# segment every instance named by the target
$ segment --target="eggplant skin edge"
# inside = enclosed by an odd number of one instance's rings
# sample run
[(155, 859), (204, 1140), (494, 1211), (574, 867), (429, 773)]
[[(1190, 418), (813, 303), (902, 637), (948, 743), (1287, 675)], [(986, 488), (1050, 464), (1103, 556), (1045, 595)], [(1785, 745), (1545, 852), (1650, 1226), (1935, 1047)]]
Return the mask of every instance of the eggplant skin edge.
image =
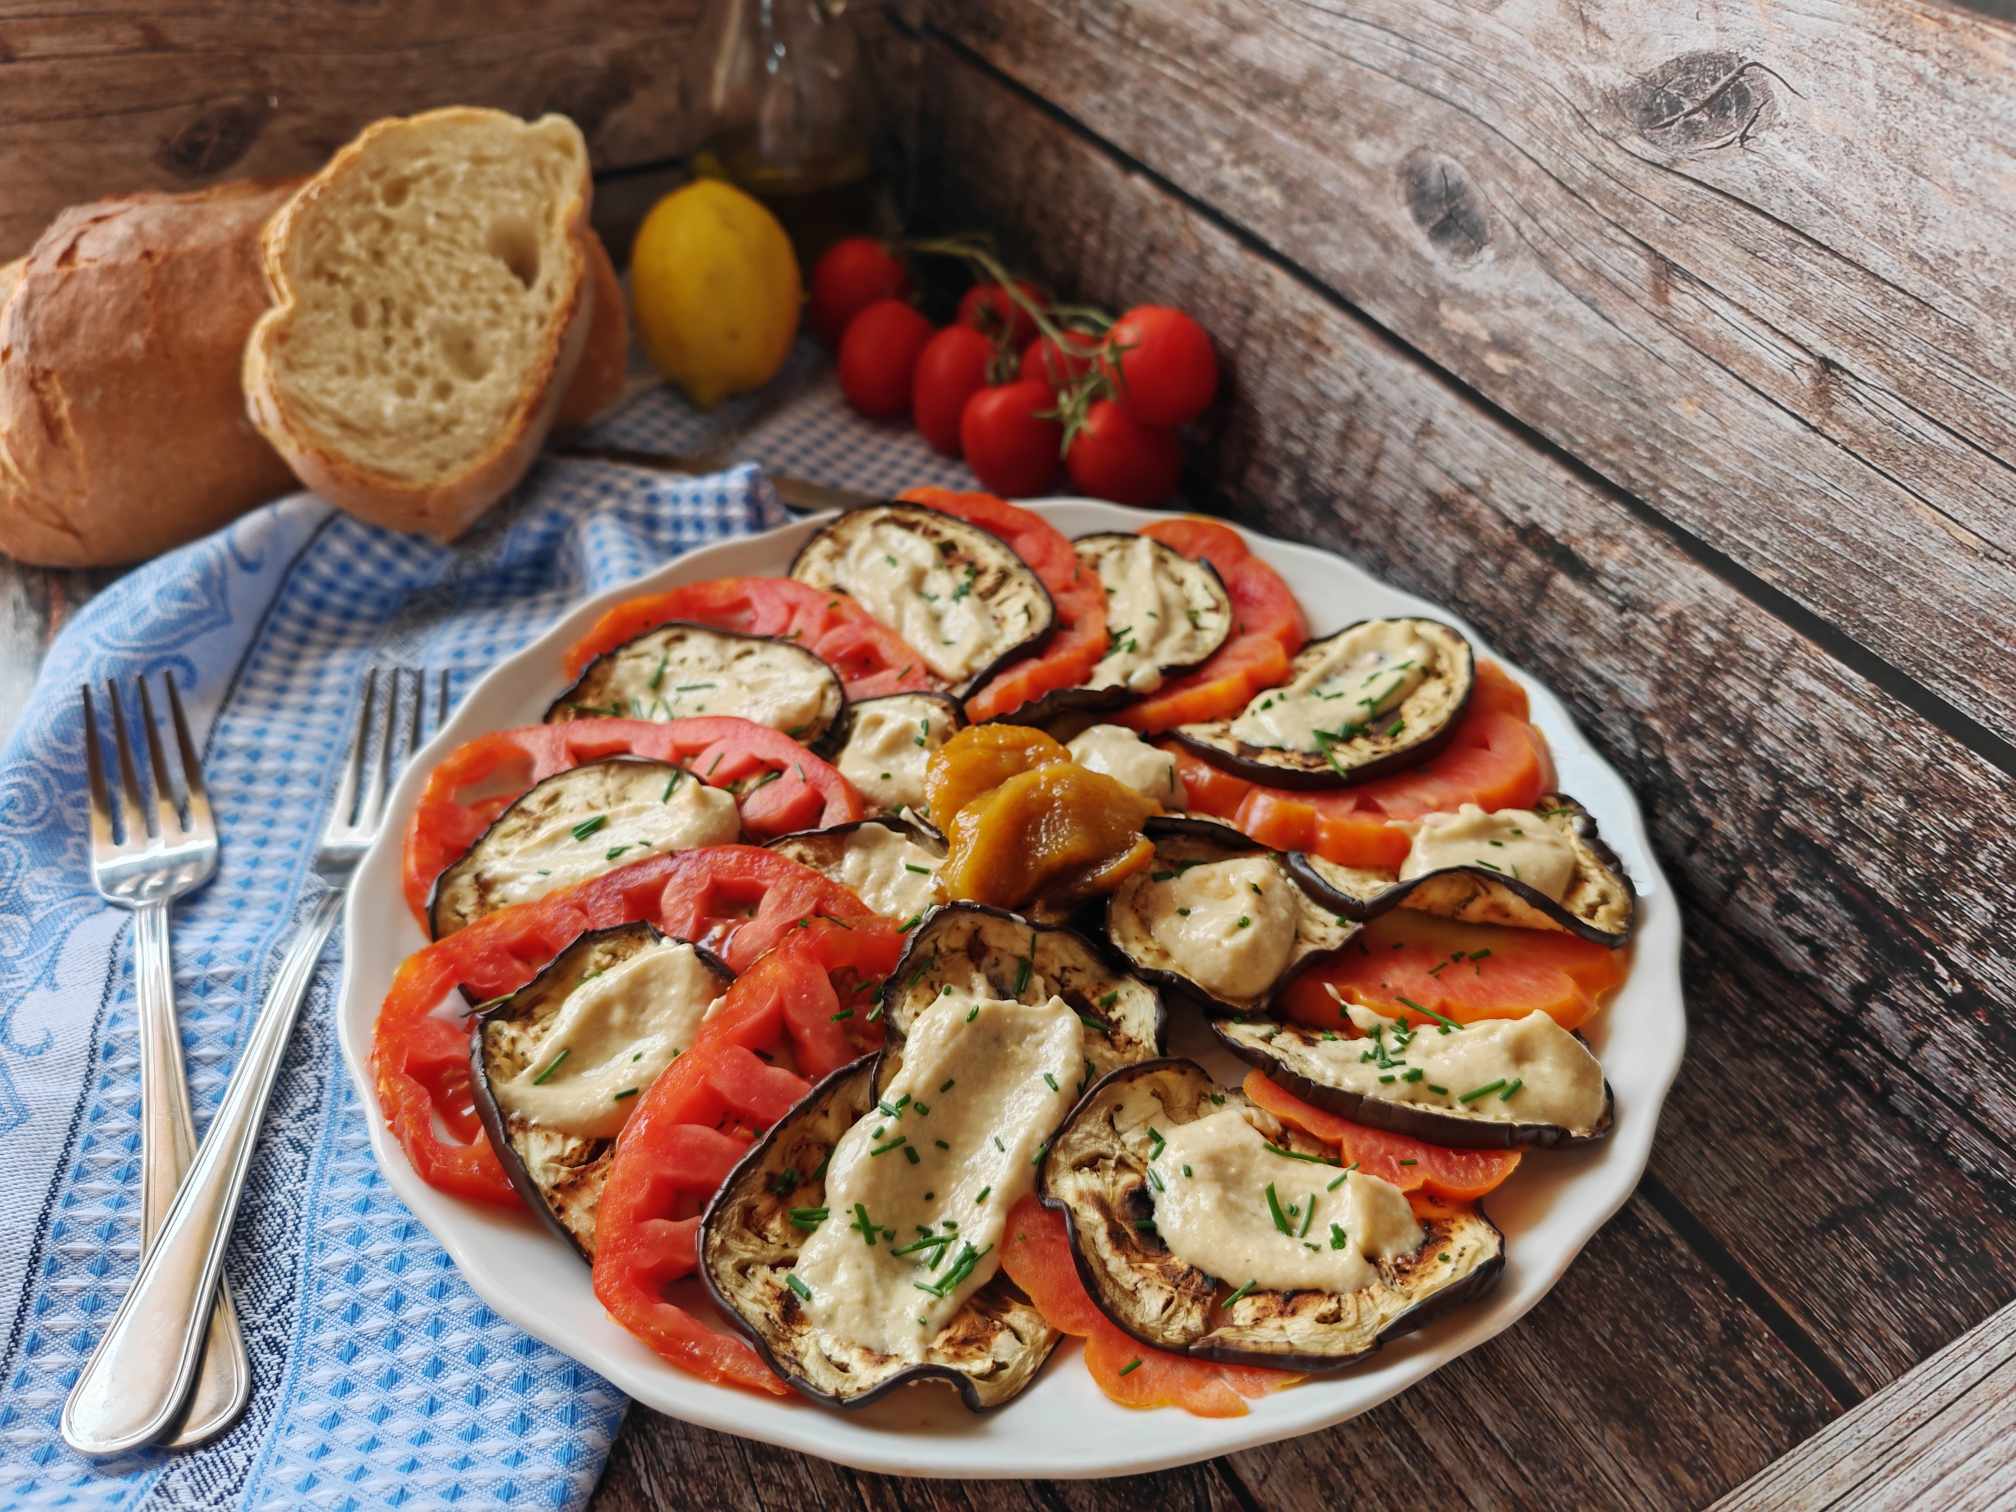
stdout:
[(1051, 1196), (1048, 1183), (1049, 1155), (1068, 1124), (1086, 1109), (1107, 1083), (1176, 1066), (1187, 1067), (1212, 1080), (1202, 1066), (1186, 1058), (1167, 1058), (1118, 1069), (1087, 1089), (1046, 1151), (1038, 1173), (1036, 1193), (1043, 1206), (1062, 1213), (1075, 1272), (1095, 1307), (1113, 1325), (1145, 1347), (1217, 1363), (1267, 1367), (1313, 1375), (1328, 1375), (1359, 1366), (1375, 1356), (1386, 1342), (1417, 1331), (1438, 1320), (1444, 1312), (1479, 1298), (1496, 1286), (1506, 1264), (1503, 1236), (1480, 1202), (1471, 1204), (1468, 1209), (1499, 1238), (1497, 1253), (1458, 1282), (1408, 1309), (1375, 1336), (1365, 1349), (1343, 1357), (1267, 1353), (1203, 1344), (1179, 1348), (1144, 1336), (1103, 1305), (1098, 1276), (1084, 1256), (1075, 1212), (1066, 1199)]
[[(1366, 923), (1402, 905), (1416, 889), (1439, 880), (1459, 876), (1473, 879), (1486, 888), (1506, 892), (1566, 932), (1613, 950), (1625, 948), (1635, 935), (1638, 919), (1636, 887), (1615, 850), (1604, 840), (1593, 816), (1577, 799), (1559, 793), (1547, 795), (1557, 803), (1572, 804), (1576, 813), (1574, 837), (1589, 848), (1600, 866), (1621, 885), (1628, 914), (1624, 928), (1615, 932), (1604, 930), (1579, 917), (1527, 883), (1474, 866), (1450, 867), (1394, 884), (1371, 899), (1360, 899), (1336, 889), (1321, 873), (1306, 852), (1283, 852), (1287, 866), (1308, 889), (1343, 916)], [(1530, 927), (1514, 925), (1492, 925), (1496, 927)]]
[(1332, 766), (1306, 768), (1274, 762), (1245, 752), (1270, 749), (1236, 741), (1239, 751), (1187, 732), (1229, 726), (1229, 719), (1193, 726), (1178, 726), (1167, 732), (1170, 738), (1213, 766), (1259, 785), (1299, 791), (1337, 791), (1402, 772), (1433, 758), (1449, 745), (1469, 708), (1477, 684), (1475, 650), (1465, 635), (1440, 621), (1412, 615), (1396, 615), (1358, 621), (1307, 643), (1303, 651), (1380, 619), (1421, 621), (1449, 634), (1464, 646), (1468, 659), (1468, 677), (1460, 697), (1431, 735), (1339, 774)]
[[(469, 1038), (472, 1100), (480, 1123), (510, 1183), (526, 1206), (585, 1263), (592, 1264), (592, 1258), (554, 1213), (509, 1138), (502, 1111), (491, 1088), (484, 1056), (484, 1025), (503, 1014), (520, 994), (532, 989), (548, 976), (568, 953), (599, 938), (634, 929), (635, 923), (582, 932), (561, 949), (536, 975), (494, 1007), (476, 1017)], [(734, 973), (716, 953), (699, 944), (663, 933), (648, 921), (638, 921), (650, 935), (649, 945), (666, 942), (690, 945), (702, 961), (725, 985), (733, 983)]]
[(1605, 1078), (1603, 1111), (1591, 1131), (1579, 1134), (1558, 1125), (1504, 1123), (1467, 1119), (1331, 1087), (1283, 1067), (1259, 1049), (1234, 1040), (1221, 1023), (1210, 1026), (1222, 1047), (1310, 1105), (1368, 1126), (1450, 1147), (1482, 1149), (1567, 1148), (1598, 1143), (1608, 1137), (1615, 1123), (1615, 1093)]
[[(940, 690), (961, 701), (973, 695), (1012, 663), (1039, 652), (1054, 633), (1060, 621), (1053, 597), (1038, 575), (1007, 542), (965, 519), (915, 502), (898, 500), (877, 500), (849, 506), (821, 524), (795, 552), (784, 574), (796, 580), (801, 561), (817, 542), (850, 516), (869, 510), (890, 510), (925, 514), (980, 534), (1007, 554), (1030, 580), (1049, 614), (1037, 632), (1010, 647), (962, 683)], [(835, 727), (843, 722), (836, 718)]]
[[(785, 1366), (762, 1335), (726, 1297), (709, 1263), (715, 1217), (748, 1171), (759, 1170), (770, 1148), (795, 1122), (815, 1110), (849, 1075), (864, 1074), (870, 1089), (875, 1084), (881, 1052), (874, 1050), (827, 1073), (740, 1157), (704, 1207), (697, 1235), (697, 1271), (709, 1299), (736, 1331), (747, 1340), (772, 1372), (806, 1398), (846, 1412), (867, 1407), (899, 1388), (935, 1381), (953, 1386), (967, 1411), (977, 1415), (991, 1412), (1017, 1399), (1041, 1373), (1063, 1336), (1050, 1325), (1051, 1340), (1040, 1359), (1030, 1369), (1022, 1387), (997, 1403), (984, 1402), (973, 1379), (949, 1366), (920, 1363), (901, 1370), (857, 1397), (843, 1398), (817, 1388), (799, 1374)], [(1005, 1275), (997, 1275), (982, 1291), (1006, 1284)]]

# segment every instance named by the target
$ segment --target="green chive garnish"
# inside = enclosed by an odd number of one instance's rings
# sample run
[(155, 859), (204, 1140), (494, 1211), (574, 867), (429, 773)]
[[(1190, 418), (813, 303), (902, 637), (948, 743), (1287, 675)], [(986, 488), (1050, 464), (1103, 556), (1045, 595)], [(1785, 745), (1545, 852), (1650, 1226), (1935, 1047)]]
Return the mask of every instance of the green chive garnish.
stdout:
[(810, 1301), (813, 1294), (803, 1281), (793, 1273), (787, 1273), (786, 1283), (792, 1291), (805, 1300)]
[(553, 1060), (538, 1076), (534, 1078), (533, 1085), (540, 1085), (545, 1083), (554, 1073), (570, 1053), (570, 1048), (563, 1048), (557, 1054)]

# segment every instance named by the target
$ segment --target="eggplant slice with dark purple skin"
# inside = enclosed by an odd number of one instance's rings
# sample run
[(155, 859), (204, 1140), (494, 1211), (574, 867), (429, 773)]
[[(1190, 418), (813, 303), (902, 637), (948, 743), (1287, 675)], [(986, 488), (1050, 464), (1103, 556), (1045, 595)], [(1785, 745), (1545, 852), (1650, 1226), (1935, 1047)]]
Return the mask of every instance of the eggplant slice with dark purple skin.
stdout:
[(1006, 543), (964, 520), (918, 504), (895, 501), (866, 504), (842, 512), (813, 534), (795, 556), (788, 575), (813, 587), (847, 594), (907, 642), (956, 697), (965, 698), (1010, 660), (1034, 648), (1053, 630), (1056, 608), (1042, 582)]
[[(1635, 889), (1619, 858), (1602, 839), (1592, 816), (1575, 800), (1559, 793), (1540, 798), (1533, 810), (1430, 816), (1426, 823), (1467, 822), (1503, 831), (1503, 838), (1474, 844), (1479, 864), (1441, 868), (1404, 880), (1389, 872), (1345, 867), (1311, 854), (1290, 854), (1287, 862), (1308, 888), (1344, 917), (1366, 921), (1398, 905), (1470, 923), (1565, 931), (1614, 949), (1627, 945), (1636, 927)], [(1536, 825), (1573, 863), (1564, 867), (1566, 882), (1559, 899), (1504, 866), (1504, 847), (1534, 838)]]
[(1468, 640), (1447, 625), (1413, 616), (1366, 620), (1305, 645), (1292, 661), (1286, 682), (1258, 694), (1232, 719), (1178, 726), (1173, 738), (1219, 767), (1262, 785), (1301, 789), (1340, 788), (1402, 770), (1430, 757), (1447, 745), (1465, 711), (1475, 684), (1475, 657)]
[(977, 903), (963, 902), (936, 908), (911, 933), (911, 939), (884, 986), (880, 1007), (889, 1039), (876, 1082), (877, 1093), (901, 1064), (901, 1039), (920, 1013), (941, 995), (997, 998), (1037, 1003), (1058, 995), (1078, 1014), (1085, 1028), (1084, 1049), (1092, 1080), (1119, 1067), (1161, 1055), (1165, 1047), (1166, 1011), (1156, 988), (1125, 969), (1084, 936), (1066, 927), (1036, 923), (1016, 914)]
[(1048, 1358), (1060, 1337), (1002, 1273), (973, 1293), (914, 1361), (819, 1337), (789, 1280), (809, 1232), (799, 1220), (818, 1213), (820, 1221), (842, 1223), (845, 1216), (824, 1214), (823, 1172), (842, 1136), (873, 1106), (874, 1059), (865, 1057), (828, 1075), (741, 1159), (706, 1208), (699, 1234), (699, 1269), (710, 1296), (778, 1374), (809, 1397), (842, 1408), (861, 1407), (900, 1387), (933, 1382), (951, 1385), (971, 1412), (998, 1407), (1021, 1392)]
[(833, 739), (833, 763), (871, 806), (886, 815), (906, 810), (920, 822), (926, 810), (925, 773), (930, 756), (967, 723), (961, 703), (947, 694), (920, 691), (894, 694), (851, 702), (846, 717)]
[(436, 940), (508, 904), (532, 900), (655, 853), (734, 841), (740, 834), (740, 813), (732, 793), (707, 785), (675, 765), (639, 757), (619, 756), (584, 763), (541, 780), (500, 813), (462, 856), (438, 875), (429, 900), (429, 927)]
[(1235, 612), (1220, 576), (1208, 562), (1190, 559), (1154, 538), (1126, 532), (1100, 532), (1078, 537), (1073, 545), (1080, 564), (1097, 577), (1104, 591), (1108, 615), (1108, 649), (1081, 686), (1053, 690), (1001, 717), (1004, 721), (1041, 727), (1117, 708), (1158, 689), (1169, 679), (1193, 671), (1219, 650), (1231, 634)]
[[(701, 947), (664, 936), (648, 923), (638, 922), (582, 935), (524, 987), (482, 1011), (471, 1039), (472, 1094), (479, 1116), (512, 1184), (532, 1209), (587, 1260), (593, 1258), (596, 1210), (616, 1135), (636, 1101), (625, 1094), (633, 1083), (639, 1090), (657, 1074), (659, 1057), (641, 1061), (646, 1038), (686, 1039), (707, 1008), (732, 983), (733, 974), (719, 958)], [(598, 1064), (590, 1065), (571, 1042), (552, 1049), (548, 1043), (571, 1000), (580, 1012), (602, 1006), (630, 1036)], [(587, 1104), (607, 1127), (575, 1133), (531, 1111), (545, 1101), (559, 1108), (568, 1096)], [(600, 979), (609, 1004), (576, 1001)]]
[(837, 672), (812, 652), (788, 640), (675, 621), (662, 624), (595, 658), (545, 713), (545, 724), (600, 716), (663, 721), (695, 717), (732, 716), (776, 728), (809, 747), (817, 747), (842, 723), (848, 707), (844, 686)]
[[(1604, 1081), (1599, 1111), (1572, 1126), (1499, 1117), (1514, 1107), (1499, 1095), (1506, 1081), (1465, 1105), (1461, 1091), (1433, 1106), (1404, 1100), (1406, 1094), (1428, 1084), (1425, 1077), (1410, 1086), (1395, 1077), (1382, 1084), (1378, 1078), (1340, 1076), (1335, 1066), (1340, 1053), (1358, 1063), (1371, 1039), (1344, 1037), (1297, 1023), (1260, 1019), (1214, 1020), (1211, 1027), (1225, 1048), (1307, 1103), (1355, 1121), (1440, 1145), (1467, 1148), (1555, 1148), (1596, 1142), (1608, 1136), (1614, 1123), (1614, 1094)], [(1416, 1036), (1438, 1032), (1432, 1024), (1415, 1029)], [(1358, 1079), (1361, 1088), (1338, 1085), (1343, 1079)]]
[(871, 910), (890, 918), (908, 922), (911, 929), (938, 903), (937, 872), (945, 856), (945, 843), (933, 832), (900, 818), (884, 816), (860, 820), (824, 829), (785, 834), (767, 843), (767, 848), (780, 852), (852, 890)]
[(1175, 1256), (1155, 1228), (1156, 1182), (1182, 1181), (1155, 1164), (1169, 1130), (1229, 1109), (1244, 1117), (1266, 1141), (1301, 1158), (1319, 1190), (1336, 1163), (1334, 1151), (1247, 1102), (1239, 1092), (1217, 1089), (1203, 1068), (1188, 1060), (1161, 1060), (1119, 1070), (1096, 1085), (1075, 1108), (1053, 1140), (1038, 1177), (1038, 1196), (1066, 1217), (1076, 1268), (1096, 1306), (1123, 1331), (1150, 1347), (1216, 1360), (1323, 1373), (1364, 1361), (1385, 1340), (1416, 1329), (1490, 1289), (1504, 1267), (1504, 1238), (1480, 1209), (1414, 1205), (1423, 1241), (1409, 1253), (1376, 1261), (1376, 1279), (1352, 1292), (1260, 1289), (1241, 1278), (1214, 1277)]
[(1129, 878), (1107, 899), (1106, 932), (1112, 945), (1140, 976), (1171, 991), (1208, 1014), (1247, 1015), (1264, 1011), (1295, 976), (1342, 950), (1361, 926), (1311, 891), (1285, 855), (1211, 820), (1157, 817), (1143, 827), (1157, 854), (1151, 866)]

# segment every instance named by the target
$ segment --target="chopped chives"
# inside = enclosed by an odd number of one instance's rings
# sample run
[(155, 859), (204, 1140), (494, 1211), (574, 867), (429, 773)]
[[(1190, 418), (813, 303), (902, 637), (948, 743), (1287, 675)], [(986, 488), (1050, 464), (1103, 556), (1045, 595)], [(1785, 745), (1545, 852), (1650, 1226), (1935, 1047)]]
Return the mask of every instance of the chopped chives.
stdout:
[(794, 1272), (786, 1274), (786, 1283), (792, 1291), (802, 1298), (809, 1301), (812, 1297), (812, 1292), (806, 1284)]
[(879, 1146), (871, 1147), (869, 1153), (870, 1157), (878, 1157), (896, 1149), (907, 1145), (907, 1136), (899, 1135)]
[(1346, 1246), (1346, 1235), (1341, 1226), (1333, 1222), (1330, 1226), (1329, 1233), (1329, 1242), (1331, 1250), (1343, 1250)]
[(1123, 1377), (1140, 1367), (1143, 1363), (1142, 1357), (1136, 1357), (1118, 1371), (1118, 1375)]
[(1280, 1156), (1310, 1163), (1317, 1163), (1335, 1166), (1340, 1162), (1328, 1157), (1308, 1154), (1269, 1142), (1262, 1141), (1267, 1149)]
[(1459, 1095), (1458, 1101), (1464, 1104), (1468, 1104), (1492, 1093), (1500, 1091), (1508, 1084), (1503, 1077)]
[(809, 1231), (817, 1228), (829, 1215), (829, 1208), (822, 1207), (799, 1207), (790, 1209), (787, 1214), (795, 1226)]
[(1270, 1182), (1265, 1186), (1265, 1197), (1274, 1225), (1280, 1233), (1293, 1235), (1293, 1230), (1279, 1202), (1274, 1183)]
[(572, 826), (571, 833), (575, 841), (584, 841), (606, 825), (608, 821), (606, 815), (597, 814)]
[(542, 1085), (551, 1077), (570, 1053), (570, 1048), (562, 1048), (551, 1062), (547, 1066), (533, 1081), (532, 1085)]
[(1523, 1078), (1514, 1078), (1505, 1088), (1500, 1095), (1500, 1100), (1509, 1102), (1513, 1095), (1523, 1087)]
[(1222, 1306), (1228, 1309), (1249, 1294), (1254, 1291), (1257, 1285), (1257, 1280), (1251, 1279), (1226, 1298)]
[(621, 1101), (639, 1095), (641, 1088), (631, 1087), (614, 1093), (612, 1101)]
[(1396, 999), (1406, 1007), (1431, 1019), (1441, 1026), (1441, 1032), (1446, 1033), (1460, 1029), (1461, 1025), (1406, 997), (1400, 996)]
[(981, 1203), (986, 1201), (991, 1192), (991, 1185), (983, 1187), (977, 1195), (975, 1199), (976, 1204)]
[(1297, 1234), (1298, 1238), (1305, 1237), (1309, 1230), (1317, 1200), (1316, 1195), (1312, 1193), (1307, 1200), (1307, 1205), (1303, 1215), (1301, 1225)]
[(1061, 1090), (1053, 1074), (1046, 1071), (1043, 1076), (1043, 1078), (1053, 1092)]

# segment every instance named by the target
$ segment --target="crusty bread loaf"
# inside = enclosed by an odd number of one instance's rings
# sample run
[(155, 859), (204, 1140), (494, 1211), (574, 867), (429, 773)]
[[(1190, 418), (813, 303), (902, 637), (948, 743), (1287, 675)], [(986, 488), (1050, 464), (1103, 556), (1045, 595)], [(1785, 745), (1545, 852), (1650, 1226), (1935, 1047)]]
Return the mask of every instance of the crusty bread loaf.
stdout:
[(500, 111), (452, 108), (376, 123), (340, 152), (271, 219), (262, 238), (262, 260), (274, 307), (257, 322), (245, 350), (243, 380), (251, 418), (305, 482), (336, 505), (377, 523), (451, 540), (519, 480), (547, 435), (587, 341), (593, 304), (586, 222), (591, 190), (586, 145), (573, 123), (554, 115), (529, 124)]
[(259, 228), (294, 189), (294, 184), (235, 182), (188, 194), (137, 194), (72, 208), (59, 215), (21, 262), (0, 273), (0, 551), (23, 561), (54, 566), (114, 565), (140, 560), (208, 531), (295, 485), (287, 466), (246, 419), (238, 372), (245, 339), (268, 302), (258, 262)]
[(555, 431), (573, 431), (586, 426), (614, 405), (625, 393), (629, 363), (629, 331), (625, 293), (608, 251), (599, 236), (591, 233), (584, 237), (592, 290), (592, 315), (586, 345), (573, 378), (560, 405), (554, 424)]

